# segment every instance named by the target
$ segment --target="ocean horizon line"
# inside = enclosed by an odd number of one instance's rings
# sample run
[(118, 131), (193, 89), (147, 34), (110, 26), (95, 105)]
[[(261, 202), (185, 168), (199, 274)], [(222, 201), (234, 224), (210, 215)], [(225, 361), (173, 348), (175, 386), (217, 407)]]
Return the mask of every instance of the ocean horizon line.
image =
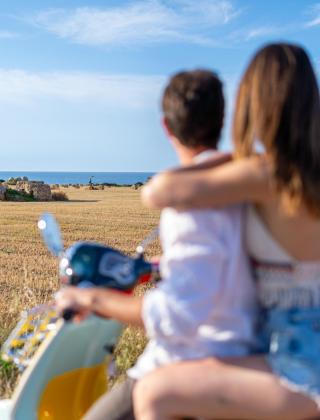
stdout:
[(143, 183), (147, 181), (149, 177), (153, 176), (157, 172), (140, 172), (136, 171), (126, 172), (108, 172), (86, 171), (0, 171), (0, 178), (6, 181), (10, 178), (26, 177), (31, 181), (42, 181), (48, 184), (87, 184), (91, 181), (95, 184), (101, 184), (105, 183), (123, 185), (139, 183), (139, 182)]
[(111, 171), (90, 171), (88, 170), (84, 171), (80, 171), (74, 170), (76, 171), (71, 171), (55, 170), (49, 171), (33, 170), (35, 171), (27, 170), (1, 170), (0, 173), (16, 173), (20, 172), (27, 173), (156, 173), (161, 171)]

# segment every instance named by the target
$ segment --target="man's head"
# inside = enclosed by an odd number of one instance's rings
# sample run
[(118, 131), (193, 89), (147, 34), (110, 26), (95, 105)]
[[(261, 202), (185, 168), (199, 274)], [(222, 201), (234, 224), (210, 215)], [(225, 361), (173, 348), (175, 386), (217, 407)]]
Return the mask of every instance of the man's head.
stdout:
[(216, 148), (219, 140), (224, 118), (224, 99), (221, 82), (215, 73), (207, 70), (195, 70), (193, 71), (183, 71), (173, 76), (170, 80), (164, 92), (162, 102), (162, 108), (164, 116), (164, 123), (171, 137), (176, 138), (180, 144), (189, 149), (203, 149)]

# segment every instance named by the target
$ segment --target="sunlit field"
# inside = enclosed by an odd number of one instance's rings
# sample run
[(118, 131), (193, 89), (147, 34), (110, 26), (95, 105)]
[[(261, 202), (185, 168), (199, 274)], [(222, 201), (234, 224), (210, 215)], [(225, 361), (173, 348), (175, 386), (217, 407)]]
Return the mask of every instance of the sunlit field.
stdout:
[[(70, 187), (60, 189), (66, 193), (71, 201), (65, 202), (46, 202), (40, 203), (0, 202), (0, 344), (4, 341), (17, 321), (22, 310), (49, 301), (59, 286), (57, 275), (57, 260), (51, 256), (43, 244), (37, 229), (37, 220), (40, 214), (45, 211), (53, 212), (60, 224), (66, 247), (77, 240), (94, 240), (119, 249), (129, 254), (133, 254), (138, 243), (158, 224), (159, 212), (142, 208), (139, 191), (124, 187), (115, 187), (91, 191), (83, 188), (79, 189)], [(125, 332), (117, 351), (117, 356), (120, 367), (123, 371), (130, 366), (143, 347), (145, 341), (141, 331), (130, 329)], [(16, 372), (1, 366), (0, 371), (0, 398), (10, 395), (16, 379)], [(160, 251), (159, 242), (155, 241), (147, 250), (147, 256), (158, 255)]]

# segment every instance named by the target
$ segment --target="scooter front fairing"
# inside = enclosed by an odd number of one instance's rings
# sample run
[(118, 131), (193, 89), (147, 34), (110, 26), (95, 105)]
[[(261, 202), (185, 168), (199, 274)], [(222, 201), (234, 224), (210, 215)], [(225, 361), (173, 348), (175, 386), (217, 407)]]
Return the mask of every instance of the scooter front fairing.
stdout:
[[(108, 390), (108, 364), (112, 358), (112, 354), (123, 328), (121, 324), (114, 320), (91, 316), (80, 323), (68, 322), (57, 314), (52, 307), (44, 305), (24, 313), (21, 320), (8, 338), (2, 349), (2, 358), (17, 365), (22, 372), (20, 380), (11, 400), (0, 401), (0, 420), (76, 420), (80, 419), (97, 398)], [(157, 272), (156, 267), (145, 261), (141, 252), (135, 257), (130, 257), (112, 248), (89, 242), (81, 242), (73, 245), (63, 253), (57, 236), (49, 232), (48, 237), (54, 246), (49, 247), (60, 259), (60, 277), (63, 284), (72, 284), (78, 287), (110, 287), (125, 292), (130, 292), (136, 284), (150, 280)], [(49, 218), (48, 224), (55, 225), (54, 221)]]

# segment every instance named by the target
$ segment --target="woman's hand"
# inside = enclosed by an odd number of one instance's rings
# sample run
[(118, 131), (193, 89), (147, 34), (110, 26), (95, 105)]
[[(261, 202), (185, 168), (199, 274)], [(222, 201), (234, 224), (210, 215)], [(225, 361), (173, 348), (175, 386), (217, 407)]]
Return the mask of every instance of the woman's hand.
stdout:
[[(169, 205), (173, 206), (172, 201), (173, 201), (172, 192), (172, 181), (170, 177), (169, 172), (165, 172), (154, 176), (142, 189), (141, 194), (141, 198), (144, 205), (150, 208), (154, 208), (159, 209), (163, 208)], [(173, 181), (174, 184), (174, 178)]]

